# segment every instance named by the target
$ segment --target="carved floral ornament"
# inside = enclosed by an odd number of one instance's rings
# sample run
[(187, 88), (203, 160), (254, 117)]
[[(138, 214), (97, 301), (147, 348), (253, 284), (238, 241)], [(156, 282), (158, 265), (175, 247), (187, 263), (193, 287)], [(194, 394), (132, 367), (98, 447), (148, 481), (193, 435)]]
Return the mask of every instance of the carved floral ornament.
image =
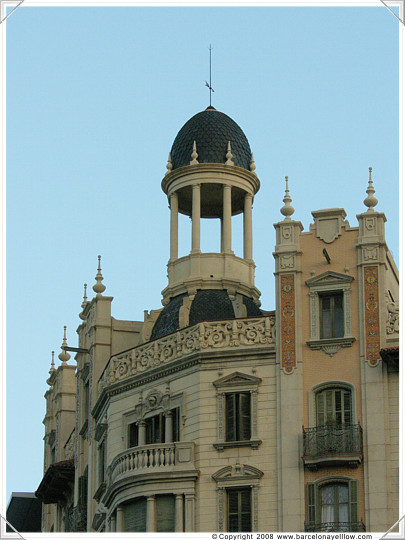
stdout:
[(154, 368), (158, 367), (196, 352), (211, 349), (220, 349), (275, 344), (275, 317), (262, 317), (216, 322), (203, 322), (152, 342), (146, 343), (123, 353), (112, 357), (99, 383), (100, 391), (107, 385), (142, 373)]
[(164, 411), (168, 411), (170, 408), (171, 397), (169, 392), (163, 393), (156, 389), (154, 389), (149, 392), (145, 398), (141, 397), (139, 403), (135, 407), (136, 419), (138, 420), (145, 417), (148, 413), (154, 410), (161, 409)]

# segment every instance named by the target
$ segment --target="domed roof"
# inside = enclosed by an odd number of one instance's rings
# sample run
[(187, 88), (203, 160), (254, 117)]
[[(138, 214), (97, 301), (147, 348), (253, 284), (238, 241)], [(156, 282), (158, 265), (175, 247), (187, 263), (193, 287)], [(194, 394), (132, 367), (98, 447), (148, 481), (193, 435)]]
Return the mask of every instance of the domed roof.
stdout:
[(171, 152), (172, 170), (190, 164), (194, 140), (196, 143), (197, 159), (199, 163), (225, 163), (228, 144), (229, 140), (231, 144), (232, 159), (236, 166), (250, 170), (251, 152), (248, 140), (242, 130), (230, 117), (210, 106), (205, 110), (198, 113), (185, 123), (178, 133), (172, 146)]
[[(189, 327), (203, 321), (206, 321), (236, 318), (234, 308), (226, 290), (207, 289), (207, 290), (198, 290), (191, 304), (189, 314)], [(159, 338), (176, 331), (179, 329), (179, 312), (186, 294), (181, 294), (171, 299), (159, 315), (153, 328), (151, 336), (151, 340)], [(247, 317), (259, 317), (263, 316), (261, 311), (251, 298), (241, 295), (246, 309), (246, 313)]]

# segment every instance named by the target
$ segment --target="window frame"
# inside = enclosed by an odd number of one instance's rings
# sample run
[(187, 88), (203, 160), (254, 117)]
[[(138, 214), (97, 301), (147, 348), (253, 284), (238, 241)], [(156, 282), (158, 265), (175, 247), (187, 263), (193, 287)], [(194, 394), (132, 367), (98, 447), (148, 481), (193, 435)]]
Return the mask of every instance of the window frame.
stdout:
[[(234, 372), (213, 382), (213, 384), (216, 389), (217, 415), (217, 440), (213, 445), (218, 451), (222, 451), (226, 448), (231, 447), (249, 446), (254, 449), (258, 448), (262, 441), (258, 438), (258, 387), (262, 380), (257, 377), (239, 372)], [(245, 440), (227, 440), (226, 413), (226, 396), (230, 394), (242, 394), (250, 394), (250, 438)]]
[[(322, 488), (332, 485), (334, 486), (345, 485), (348, 487), (348, 515), (349, 521), (344, 523), (360, 523), (359, 512), (359, 484), (358, 480), (350, 477), (338, 476), (323, 478), (306, 484), (306, 517), (305, 528), (310, 527), (318, 527), (318, 532), (323, 530), (322, 527), (323, 523), (330, 523), (321, 521), (322, 517), (322, 509), (320, 497)], [(331, 523), (340, 523), (338, 522), (330, 522)]]
[(357, 416), (356, 399), (356, 389), (354, 385), (346, 381), (336, 380), (332, 380), (330, 381), (325, 381), (310, 388), (308, 392), (308, 427), (312, 428), (317, 427), (317, 395), (328, 390), (345, 390), (350, 391), (351, 395), (350, 397), (351, 401), (351, 415), (352, 425), (358, 422)]
[[(347, 274), (342, 274), (331, 271), (329, 271), (317, 276), (313, 277), (305, 282), (309, 289), (310, 327), (310, 336), (306, 343), (313, 350), (320, 350), (331, 357), (335, 354), (343, 347), (350, 347), (355, 340), (351, 333), (351, 284), (354, 278)], [(333, 337), (322, 337), (321, 324), (321, 301), (322, 297), (339, 295), (342, 294), (343, 319), (343, 336)]]
[[(226, 488), (226, 510), (227, 532), (251, 532), (252, 526), (252, 488), (249, 486), (237, 486)], [(238, 528), (235, 530), (231, 530), (230, 525), (230, 496), (231, 492), (232, 494), (236, 493), (238, 497), (237, 504), (237, 510)], [(249, 519), (250, 525), (249, 530), (245, 531), (242, 527), (242, 514), (245, 512), (242, 512), (242, 502), (241, 493), (249, 493)]]
[(212, 479), (217, 483), (217, 531), (222, 532), (228, 530), (228, 505), (227, 490), (236, 489), (251, 489), (251, 532), (257, 532), (259, 529), (258, 492), (261, 479), (264, 473), (257, 468), (250, 465), (245, 465), (237, 462), (235, 466), (225, 466), (213, 474)]

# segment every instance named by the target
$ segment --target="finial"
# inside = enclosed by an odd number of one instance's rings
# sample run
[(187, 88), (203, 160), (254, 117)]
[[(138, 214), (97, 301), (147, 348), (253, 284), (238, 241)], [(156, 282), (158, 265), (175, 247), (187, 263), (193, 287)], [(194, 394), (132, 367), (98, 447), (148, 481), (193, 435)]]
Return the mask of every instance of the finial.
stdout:
[(55, 351), (52, 351), (51, 354), (52, 354), (51, 367), (49, 372), (50, 374), (55, 371), (55, 366), (54, 357)]
[(295, 212), (295, 209), (290, 204), (292, 200), (289, 193), (288, 182), (288, 176), (285, 177), (286, 184), (285, 195), (283, 199), (284, 205), (280, 210), (281, 214), (285, 216), (285, 220), (283, 221), (289, 221), (291, 220), (290, 216)]
[(194, 141), (193, 144), (193, 150), (191, 156), (192, 160), (190, 161), (190, 165), (195, 165), (199, 163), (197, 159), (198, 155), (196, 149), (196, 141)]
[(64, 335), (62, 345), (61, 345), (62, 351), (58, 356), (58, 358), (62, 361), (62, 365), (66, 365), (66, 363), (70, 358), (70, 354), (65, 350), (62, 347), (67, 347), (66, 332), (66, 326), (64, 326)]
[(79, 317), (83, 320), (87, 319), (86, 318), (83, 313), (86, 306), (88, 302), (87, 301), (86, 290), (87, 292), (87, 284), (84, 284), (84, 292), (83, 301), (81, 305), (82, 311), (79, 315)]
[(374, 207), (378, 204), (378, 200), (374, 197), (375, 190), (373, 185), (372, 176), (372, 167), (369, 167), (369, 178), (368, 187), (366, 191), (368, 195), (364, 201), (363, 200), (364, 203), (368, 208), (367, 212), (372, 212), (374, 211)]
[(233, 157), (231, 149), (231, 144), (229, 140), (228, 143), (226, 156), (227, 160), (225, 163), (225, 165), (230, 165), (234, 166), (235, 165), (233, 160), (232, 159)]
[(209, 88), (210, 94), (210, 108), (212, 105), (211, 101), (212, 93), (214, 91), (211, 84), (212, 65), (211, 53), (212, 51), (211, 43), (209, 49), (210, 53), (209, 72), (210, 73), (209, 82), (205, 81), (205, 86)]
[(53, 385), (52, 380), (52, 376), (55, 371), (56, 371), (55, 367), (54, 358), (54, 351), (52, 351), (52, 355), (51, 366), (49, 372), (50, 377), (46, 381), (48, 385), (52, 387)]
[(106, 287), (105, 285), (101, 283), (103, 279), (103, 277), (101, 273), (100, 260), (101, 262), (101, 257), (99, 254), (98, 259), (98, 266), (97, 273), (95, 277), (96, 281), (96, 283), (93, 287), (94, 292), (96, 292), (97, 296), (101, 296), (101, 293), (105, 291)]
[(256, 174), (255, 171), (256, 167), (253, 154), (252, 152), (251, 154), (250, 171), (255, 174)]
[(171, 159), (171, 152), (169, 152), (168, 157), (167, 165), (166, 166), (167, 170), (166, 174), (170, 173), (173, 167)]

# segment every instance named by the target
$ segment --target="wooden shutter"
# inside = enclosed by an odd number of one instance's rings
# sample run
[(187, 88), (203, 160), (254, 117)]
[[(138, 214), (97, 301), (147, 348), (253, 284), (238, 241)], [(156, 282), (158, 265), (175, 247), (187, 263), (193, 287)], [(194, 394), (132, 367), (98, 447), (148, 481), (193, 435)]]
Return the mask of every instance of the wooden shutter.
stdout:
[(316, 487), (314, 483), (307, 483), (306, 487), (307, 497), (307, 515), (308, 525), (314, 525), (316, 522), (316, 496), (315, 498)]
[(160, 496), (156, 496), (156, 532), (175, 532), (175, 499), (174, 495), (162, 495)]
[(241, 393), (237, 396), (239, 396), (239, 435), (238, 440), (250, 440), (251, 436), (251, 397), (250, 393)]
[(135, 447), (139, 445), (139, 428), (137, 424), (133, 423), (129, 425), (129, 435), (128, 440), (129, 438), (129, 445), (128, 443), (129, 448)]
[(240, 491), (240, 496), (239, 494), (240, 502), (240, 532), (252, 532), (251, 515), (252, 515), (251, 508), (251, 488), (245, 489)]
[(142, 498), (134, 501), (124, 506), (124, 532), (146, 532), (146, 498)]
[(226, 441), (233, 441), (237, 440), (236, 437), (236, 394), (231, 393), (227, 393), (225, 396), (225, 412), (226, 434)]
[(349, 519), (352, 524), (358, 522), (358, 484), (357, 480), (350, 480), (349, 483)]
[(180, 441), (180, 408), (178, 407), (174, 409), (172, 409), (172, 441), (175, 442)]

